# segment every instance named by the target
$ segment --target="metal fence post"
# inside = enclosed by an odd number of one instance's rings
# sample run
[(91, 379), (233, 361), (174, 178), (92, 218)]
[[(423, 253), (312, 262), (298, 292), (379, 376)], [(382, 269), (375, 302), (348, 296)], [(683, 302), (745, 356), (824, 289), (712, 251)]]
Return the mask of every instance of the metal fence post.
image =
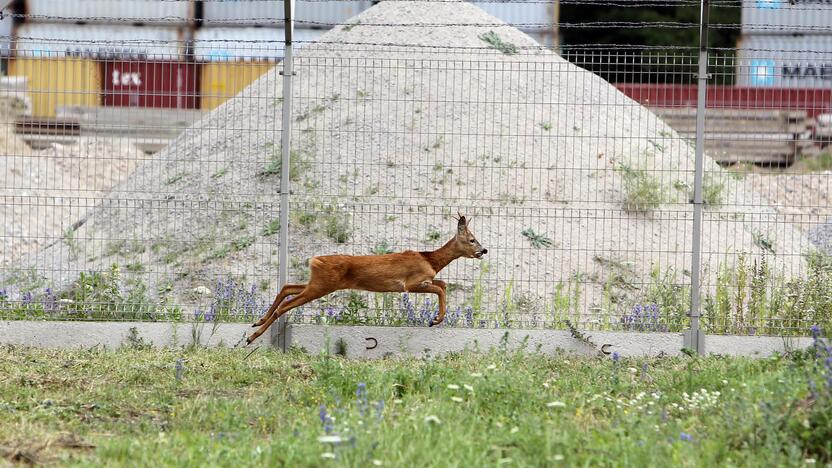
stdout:
[(692, 251), (691, 264), (691, 290), (690, 329), (684, 334), (684, 346), (692, 349), (703, 355), (705, 351), (705, 338), (704, 333), (700, 328), (701, 302), (701, 281), (700, 277), (701, 263), (701, 239), (703, 208), (702, 188), (704, 165), (704, 132), (706, 95), (708, 79), (707, 67), (708, 57), (708, 28), (709, 0), (702, 0), (700, 18), (700, 37), (697, 88), (698, 94), (697, 98), (695, 164), (693, 211)]
[[(289, 193), (289, 178), (291, 143), (292, 101), (293, 55), (292, 57), (293, 14), (294, 0), (284, 1), (285, 35), (285, 43), (282, 75), (283, 79), (283, 88), (281, 146), (280, 206), (279, 220), (280, 224), (279, 239), (279, 278), (278, 289), (282, 288), (287, 282), (288, 274), (289, 251), (288, 247)], [(290, 345), (287, 333), (287, 317), (283, 316), (278, 319), (276, 327), (272, 327), (271, 335), (272, 343), (285, 352)]]

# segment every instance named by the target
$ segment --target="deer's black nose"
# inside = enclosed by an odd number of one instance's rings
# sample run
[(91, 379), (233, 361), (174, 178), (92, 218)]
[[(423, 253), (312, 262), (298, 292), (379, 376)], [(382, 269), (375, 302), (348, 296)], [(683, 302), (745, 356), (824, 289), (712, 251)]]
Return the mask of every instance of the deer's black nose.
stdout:
[(481, 252), (482, 255), (487, 254), (488, 250), (487, 252), (487, 249), (483, 249)]

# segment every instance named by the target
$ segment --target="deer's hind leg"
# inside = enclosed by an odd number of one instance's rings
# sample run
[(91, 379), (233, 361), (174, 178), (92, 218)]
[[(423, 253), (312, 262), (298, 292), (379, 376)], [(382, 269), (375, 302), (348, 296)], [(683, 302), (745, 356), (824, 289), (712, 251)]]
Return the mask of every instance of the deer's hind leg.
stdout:
[(310, 282), (302, 291), (284, 303), (279, 305), (276, 310), (272, 313), (260, 327), (260, 328), (247, 338), (248, 345), (255, 340), (265, 332), (272, 324), (276, 320), (285, 313), (292, 309), (329, 294), (335, 290), (328, 287), (316, 287)]
[(256, 323), (251, 326), (255, 327), (262, 326), (271, 316), (287, 296), (297, 294), (301, 292), (306, 288), (307, 284), (285, 284), (276, 297), (275, 300), (268, 310)]

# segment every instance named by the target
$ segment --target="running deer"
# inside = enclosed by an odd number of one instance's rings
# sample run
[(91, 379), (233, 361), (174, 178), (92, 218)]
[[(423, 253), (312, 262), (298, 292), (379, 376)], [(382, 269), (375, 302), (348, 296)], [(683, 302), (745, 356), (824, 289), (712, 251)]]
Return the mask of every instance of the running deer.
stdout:
[[(453, 260), (461, 257), (480, 258), (487, 252), (470, 231), (465, 217), (459, 213), (457, 234), (438, 250), (421, 252), (409, 251), (380, 255), (351, 256), (347, 255), (333, 255), (313, 257), (310, 262), (310, 278), (307, 284), (287, 284), (281, 289), (274, 302), (262, 318), (252, 326), (260, 328), (247, 338), (248, 345), (265, 332), (275, 320), (290, 310), (339, 290), (350, 289), (377, 292), (408, 292), (437, 294), (439, 301), (439, 313), (429, 325), (438, 325), (443, 321), (446, 310), (446, 283), (433, 278)], [(283, 302), (290, 295), (294, 296), (287, 301)]]

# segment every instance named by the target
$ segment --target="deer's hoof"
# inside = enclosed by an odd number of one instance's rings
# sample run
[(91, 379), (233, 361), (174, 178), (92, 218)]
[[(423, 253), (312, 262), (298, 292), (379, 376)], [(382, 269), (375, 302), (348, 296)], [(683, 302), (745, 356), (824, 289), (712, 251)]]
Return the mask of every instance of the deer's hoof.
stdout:
[(250, 337), (249, 336), (246, 340), (246, 346), (250, 345), (254, 340), (254, 338)]

